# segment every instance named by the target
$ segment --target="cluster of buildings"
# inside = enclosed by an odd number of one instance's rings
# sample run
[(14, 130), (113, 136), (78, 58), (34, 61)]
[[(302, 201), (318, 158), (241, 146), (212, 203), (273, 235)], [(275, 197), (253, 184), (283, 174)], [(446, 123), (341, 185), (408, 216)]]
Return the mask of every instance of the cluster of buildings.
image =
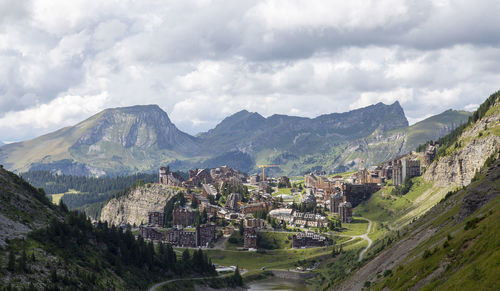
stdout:
[(246, 179), (246, 176), (238, 171), (227, 166), (223, 166), (212, 169), (199, 169), (189, 170), (189, 178), (186, 180), (176, 173), (171, 171), (169, 167), (160, 167), (159, 172), (159, 183), (161, 184), (173, 186), (181, 186), (191, 188), (205, 188), (201, 185), (210, 184), (214, 188), (210, 188), (205, 189), (207, 195), (213, 195), (214, 191), (212, 190), (220, 189), (225, 182), (233, 186), (241, 186)]
[(164, 213), (160, 212), (148, 212), (148, 224), (139, 226), (139, 235), (146, 239), (149, 239), (153, 241), (160, 241), (182, 247), (208, 247), (209, 244), (215, 240), (216, 234), (216, 227), (212, 224), (206, 224), (200, 225), (194, 228), (184, 228), (185, 225), (191, 225), (194, 221), (193, 211), (188, 211), (183, 208), (175, 208), (173, 211), (174, 223), (175, 227), (168, 229), (164, 229)]
[(177, 226), (167, 230), (164, 237), (165, 242), (174, 245), (182, 247), (208, 247), (211, 242), (215, 241), (216, 233), (216, 229), (215, 225), (211, 224), (206, 224), (198, 226), (193, 230), (189, 229), (190, 230), (185, 229), (181, 226)]
[(288, 225), (299, 227), (326, 227), (328, 223), (327, 217), (317, 214), (309, 213), (305, 213), (297, 211), (291, 208), (280, 208), (272, 210), (267, 214), (273, 218), (278, 220), (283, 221)]
[(295, 248), (318, 247), (323, 247), (328, 245), (328, 241), (327, 238), (318, 234), (313, 232), (308, 231), (306, 232), (300, 232), (293, 236), (292, 241), (292, 247)]
[[(285, 203), (262, 190), (268, 186), (267, 181), (262, 181), (259, 175), (246, 176), (227, 166), (217, 168), (189, 170), (189, 179), (184, 179), (167, 167), (160, 167), (159, 172), (159, 183), (167, 185), (198, 189), (202, 191), (187, 191), (184, 196), (191, 202), (195, 200), (199, 206), (196, 210), (189, 207), (175, 207), (172, 214), (174, 227), (166, 230), (162, 229), (165, 219), (163, 213), (151, 212), (148, 217), (148, 224), (140, 226), (140, 235), (148, 239), (165, 241), (177, 246), (194, 247), (208, 246), (215, 238), (216, 229), (215, 225), (207, 224), (192, 228), (184, 228), (194, 224), (197, 213), (206, 212), (208, 217), (239, 221), (244, 224), (244, 247), (248, 249), (256, 249), (259, 230), (266, 227), (265, 221), (251, 216), (258, 211), (266, 211), (270, 217), (295, 227), (328, 227), (328, 218), (322, 215), (298, 211), (291, 208)], [(317, 175), (312, 173), (304, 176), (305, 191), (301, 197), (301, 203), (308, 209), (320, 206), (336, 214), (342, 223), (351, 223), (353, 219), (353, 208), (379, 190), (385, 181), (393, 179), (395, 185), (401, 185), (407, 179), (421, 174), (420, 160), (402, 156), (379, 166), (362, 169), (350, 177), (335, 176), (331, 177)], [(243, 186), (244, 181), (261, 187), (248, 197), (238, 193), (231, 193), (225, 196), (225, 204), (215, 205), (210, 202), (222, 192), (222, 185)], [(293, 236), (293, 248), (327, 245), (327, 238), (312, 232), (304, 232)], [(434, 143), (429, 143), (424, 154), (424, 161), (427, 166), (436, 156), (438, 145)], [(279, 185), (291, 186), (290, 178), (283, 176), (274, 180)], [(226, 237), (235, 230), (230, 227), (221, 227), (221, 231)]]

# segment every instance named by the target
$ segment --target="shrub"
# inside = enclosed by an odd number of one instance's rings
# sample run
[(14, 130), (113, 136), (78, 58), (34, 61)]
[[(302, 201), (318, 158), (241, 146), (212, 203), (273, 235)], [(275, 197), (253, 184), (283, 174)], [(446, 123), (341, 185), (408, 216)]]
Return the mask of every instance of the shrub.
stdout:
[(426, 250), (425, 250), (423, 254), (423, 258), (426, 259), (432, 255), (432, 251)]

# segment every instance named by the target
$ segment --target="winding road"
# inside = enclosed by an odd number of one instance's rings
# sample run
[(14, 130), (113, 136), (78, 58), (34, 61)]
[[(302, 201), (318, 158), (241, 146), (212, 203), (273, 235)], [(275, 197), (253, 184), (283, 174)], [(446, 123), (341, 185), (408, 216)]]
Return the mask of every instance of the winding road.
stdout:
[(371, 247), (372, 243), (372, 241), (368, 236), (372, 226), (372, 222), (370, 219), (366, 218), (360, 218), (366, 220), (369, 222), (367, 229), (368, 230), (364, 233), (365, 234), (352, 236), (348, 235), (340, 235), (338, 236), (347, 237), (351, 237), (351, 239), (343, 243), (344, 244), (357, 238), (362, 238), (362, 239), (367, 241), (368, 243), (367, 247), (363, 250), (361, 252), (358, 259), (358, 262), (362, 261), (363, 257), (367, 250)]
[(359, 256), (358, 262), (361, 262), (366, 251), (370, 248), (372, 244), (372, 240), (368, 237), (368, 235), (371, 229), (372, 225), (372, 221), (368, 219), (365, 219), (369, 222), (366, 233), (362, 235), (355, 237), (359, 237), (362, 238), (368, 242), (368, 243), (367, 247), (363, 250), (361, 252)]

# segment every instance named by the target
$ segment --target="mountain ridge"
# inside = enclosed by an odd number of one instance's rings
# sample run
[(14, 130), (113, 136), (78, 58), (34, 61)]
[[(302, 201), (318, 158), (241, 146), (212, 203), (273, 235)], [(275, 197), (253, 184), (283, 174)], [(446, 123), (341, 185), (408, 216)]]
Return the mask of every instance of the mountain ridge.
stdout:
[[(139, 105), (126, 107), (108, 108), (73, 126), (63, 128), (31, 140), (5, 145), (0, 150), (0, 162), (10, 169), (18, 172), (36, 169), (78, 175), (117, 175), (156, 170), (161, 165), (170, 164), (173, 168), (185, 170), (189, 168), (214, 166), (214, 163), (232, 164), (242, 171), (254, 171), (256, 163), (271, 162), (279, 156), (283, 163), (282, 173), (297, 174), (301, 171), (308, 171), (317, 166), (324, 170), (332, 171), (339, 167), (352, 167), (356, 165), (356, 157), (340, 158), (339, 154), (329, 158), (330, 153), (338, 153), (340, 148), (349, 148), (358, 144), (375, 133), (379, 133), (383, 136), (399, 129), (398, 136), (406, 134), (406, 130), (411, 128), (398, 101), (388, 106), (380, 102), (376, 104), (342, 113), (325, 114), (312, 118), (273, 114), (266, 118), (256, 112), (242, 110), (227, 117), (211, 130), (192, 136), (178, 129), (165, 112), (157, 105)], [(302, 170), (295, 166), (311, 155), (313, 162)], [(418, 143), (423, 143), (436, 134), (425, 134), (417, 138)], [(446, 129), (439, 134), (447, 133), (457, 125), (446, 121)], [(367, 160), (374, 163), (380, 162), (380, 155)], [(390, 149), (389, 156), (399, 154), (395, 149)], [(424, 131), (434, 131), (427, 127)]]

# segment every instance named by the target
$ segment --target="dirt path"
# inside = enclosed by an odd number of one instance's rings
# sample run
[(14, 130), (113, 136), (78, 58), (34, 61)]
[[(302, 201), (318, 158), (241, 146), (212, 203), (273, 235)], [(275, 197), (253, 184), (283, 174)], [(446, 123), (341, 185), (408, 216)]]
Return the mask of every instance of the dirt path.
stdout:
[(372, 244), (372, 240), (368, 237), (368, 235), (371, 229), (372, 225), (372, 221), (368, 219), (365, 219), (369, 221), (369, 222), (366, 233), (357, 237), (360, 237), (367, 241), (368, 243), (367, 247), (363, 250), (361, 252), (359, 256), (358, 262), (361, 262), (366, 251), (370, 248)]
[(351, 236), (349, 235), (340, 235), (338, 236), (345, 237), (350, 237), (352, 238), (347, 241), (346, 241), (341, 244), (344, 244), (353, 240), (357, 238), (361, 238), (366, 241), (368, 242), (368, 243), (367, 247), (363, 250), (361, 252), (358, 259), (358, 262), (362, 261), (363, 257), (367, 250), (371, 247), (372, 243), (372, 241), (368, 236), (369, 232), (370, 233), (372, 225), (372, 221), (371, 220), (366, 218), (362, 218), (363, 220), (367, 220), (369, 222), (368, 225), (367, 230), (364, 234), (360, 235)]
[(378, 274), (388, 269), (392, 269), (406, 258), (407, 258), (408, 252), (416, 246), (430, 237), (434, 233), (435, 229), (427, 229), (421, 228), (417, 231), (414, 231), (412, 235), (398, 242), (394, 245), (385, 250), (365, 265), (343, 283), (335, 290), (361, 290), (365, 282), (374, 280)]

